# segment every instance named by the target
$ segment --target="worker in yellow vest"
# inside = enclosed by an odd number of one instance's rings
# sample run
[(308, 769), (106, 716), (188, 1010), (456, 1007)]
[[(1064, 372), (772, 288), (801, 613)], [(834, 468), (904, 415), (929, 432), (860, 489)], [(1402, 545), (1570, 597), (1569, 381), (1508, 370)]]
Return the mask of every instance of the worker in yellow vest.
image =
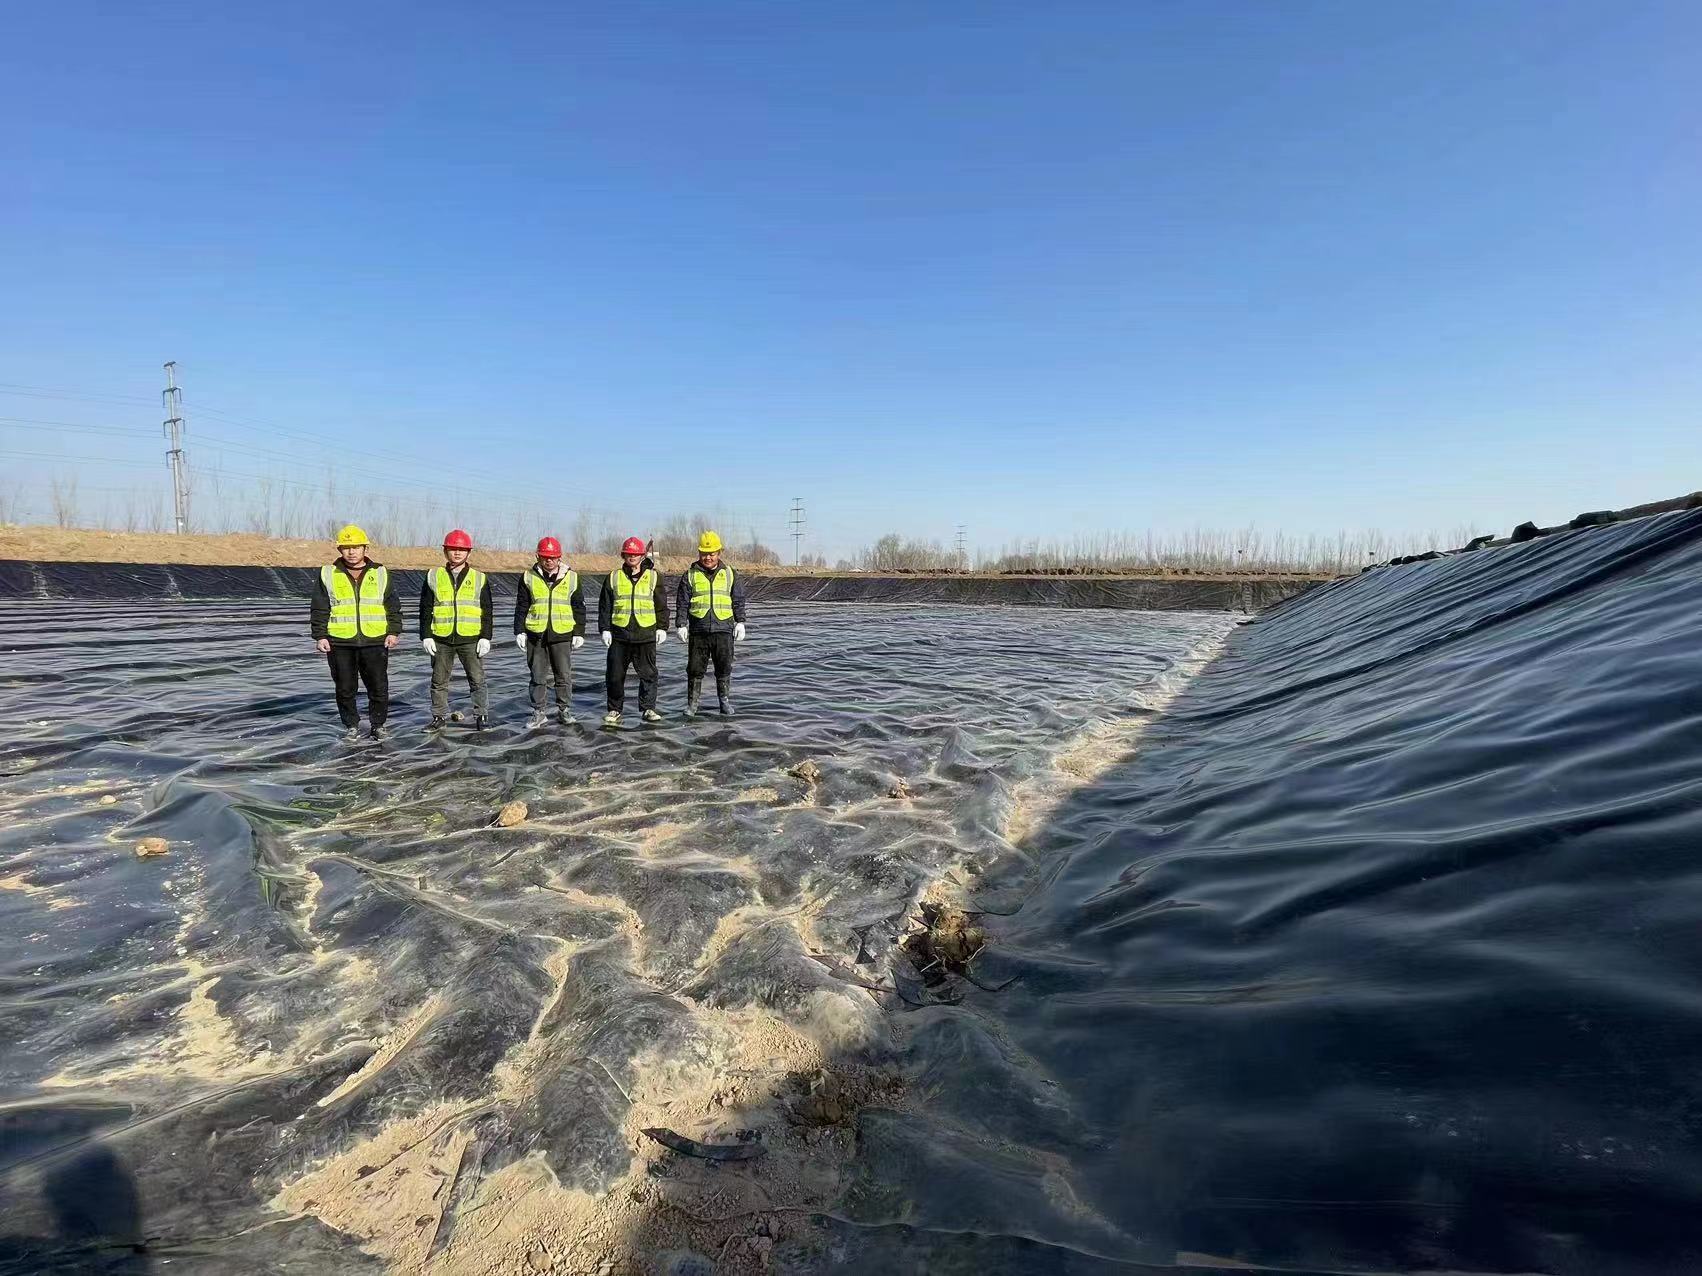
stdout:
[(732, 716), (731, 683), (735, 643), (745, 638), (746, 605), (743, 584), (733, 568), (720, 560), (724, 545), (715, 530), (703, 531), (698, 544), (699, 556), (680, 577), (676, 589), (675, 617), (679, 625), (678, 636), (687, 646), (687, 714), (694, 718), (698, 712), (702, 680), (712, 659), (721, 716)]
[(599, 626), (607, 653), (606, 668), (607, 710), (603, 725), (616, 728), (621, 723), (627, 667), (638, 671), (641, 715), (646, 724), (663, 720), (656, 708), (657, 669), (656, 649), (667, 637), (668, 615), (661, 578), (643, 541), (633, 536), (622, 543), (622, 566), (611, 572), (604, 584), (599, 604)]
[(360, 737), (356, 686), (365, 683), (372, 739), (383, 740), (388, 736), (388, 653), (397, 645), (404, 626), (399, 600), (386, 568), (366, 555), (368, 536), (354, 524), (343, 527), (336, 536), (337, 559), (321, 569), (310, 598), (310, 630), (318, 650), (327, 657), (334, 684), (338, 712), (344, 728), (344, 740), (352, 743)]
[(468, 564), (473, 543), (468, 532), (458, 528), (447, 533), (443, 545), (445, 565), (427, 573), (420, 594), (419, 631), (423, 649), (432, 658), (430, 730), (442, 729), (448, 714), (449, 682), (455, 661), (459, 660), (465, 672), (473, 702), (476, 729), (483, 731), (489, 724), (489, 706), (483, 659), (490, 652), (492, 629), (491, 589), (486, 574)]
[(516, 646), (528, 656), (532, 713), (527, 725), (534, 730), (547, 722), (545, 710), (548, 684), (553, 678), (558, 721), (565, 725), (571, 720), (572, 678), (571, 653), (584, 645), (585, 616), (583, 596), (577, 573), (564, 567), (560, 542), (550, 535), (538, 540), (536, 563), (522, 575), (517, 585), (514, 630)]

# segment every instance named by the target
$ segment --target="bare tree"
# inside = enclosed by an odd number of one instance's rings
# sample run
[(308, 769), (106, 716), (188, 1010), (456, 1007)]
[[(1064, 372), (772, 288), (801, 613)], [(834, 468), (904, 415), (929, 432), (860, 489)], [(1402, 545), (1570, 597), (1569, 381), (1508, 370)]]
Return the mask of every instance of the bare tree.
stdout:
[(50, 480), (50, 499), (56, 523), (60, 528), (67, 528), (76, 524), (78, 511), (77, 487), (78, 481), (76, 477), (63, 478), (56, 476)]

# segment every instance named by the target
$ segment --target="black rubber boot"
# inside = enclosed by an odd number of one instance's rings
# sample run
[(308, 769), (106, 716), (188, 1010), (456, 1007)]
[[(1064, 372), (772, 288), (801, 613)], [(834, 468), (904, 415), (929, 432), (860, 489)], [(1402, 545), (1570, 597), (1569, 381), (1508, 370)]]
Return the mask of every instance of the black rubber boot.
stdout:
[(699, 710), (701, 696), (702, 678), (687, 678), (687, 717), (695, 717)]
[(733, 716), (734, 712), (730, 697), (731, 678), (717, 678), (716, 686), (719, 703), (719, 709), (722, 716), (727, 717)]

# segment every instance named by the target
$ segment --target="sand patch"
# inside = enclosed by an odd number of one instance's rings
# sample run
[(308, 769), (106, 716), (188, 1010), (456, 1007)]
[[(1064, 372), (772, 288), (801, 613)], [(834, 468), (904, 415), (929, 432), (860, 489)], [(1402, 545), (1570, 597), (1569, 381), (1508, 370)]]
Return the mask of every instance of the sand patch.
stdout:
[(34, 885), (21, 875), (12, 875), (0, 879), (0, 889), (22, 893), (25, 897), (40, 902), (51, 910), (58, 911), (79, 907), (81, 902), (59, 894), (53, 888)]
[(438, 995), (433, 995), (400, 1025), (381, 1039), (376, 1050), (359, 1070), (351, 1074), (334, 1090), (319, 1099), (316, 1106), (323, 1108), (332, 1105), (360, 1088), (380, 1072), (428, 1026), (446, 1006)]

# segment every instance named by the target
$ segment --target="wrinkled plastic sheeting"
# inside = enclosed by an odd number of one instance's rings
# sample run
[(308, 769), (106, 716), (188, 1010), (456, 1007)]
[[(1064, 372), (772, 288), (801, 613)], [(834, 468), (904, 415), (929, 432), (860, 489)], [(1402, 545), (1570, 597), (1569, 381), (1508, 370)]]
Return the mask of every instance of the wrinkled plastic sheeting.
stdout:
[[(947, 1258), (957, 1220), (976, 1230), (982, 1270), (1099, 1271), (1127, 1261), (1243, 1264), (1251, 1270), (1666, 1273), (1701, 1271), (1702, 1019), (1695, 978), (1702, 965), (1702, 657), (1702, 511), (1550, 536), (1510, 548), (1387, 568), (1313, 592), (1246, 626), (1150, 727), (1138, 752), (1068, 800), (1024, 844), (1054, 859), (1055, 875), (1011, 917), (986, 919), (994, 940), (978, 974), (1004, 991), (915, 1014), (908, 1060), (933, 1097), (912, 1122), (878, 1136), (914, 1149), (881, 1157), (844, 1242), (895, 1267)], [(1061, 1167), (1051, 1181), (1022, 1183), (1022, 1167)], [(956, 1195), (973, 1172), (983, 1187), (974, 1207)]]
[[(635, 1156), (624, 1127), (644, 1065), (722, 1059), (728, 1021), (766, 1014), (885, 1067), (910, 1004), (884, 985), (918, 895), (950, 871), (1021, 858), (1003, 835), (1025, 785), (1054, 781), (1053, 760), (1083, 736), (1125, 725), (1183, 675), (1191, 654), (1235, 623), (1221, 615), (1063, 611), (912, 607), (840, 611), (829, 626), (813, 605), (765, 601), (735, 673), (738, 718), (681, 722), (683, 670), (677, 643), (662, 648), (662, 728), (528, 730), (525, 662), (505, 643), (486, 659), (496, 727), (426, 734), (428, 659), (410, 642), (389, 658), (394, 738), (384, 745), (341, 746), (325, 662), (308, 644), (299, 599), (154, 603), (152, 576), (142, 599), (0, 602), (14, 663), (0, 687), (0, 810), (0, 1228), (21, 1270), (113, 1252), (139, 1229), (161, 1270), (370, 1271), (362, 1241), (310, 1216), (286, 1219), (265, 1206), (280, 1188), (401, 1123), (446, 1111), (444, 1133), (471, 1139), (482, 1175), (534, 1157), (564, 1186), (607, 1193)], [(574, 708), (584, 724), (602, 714), (602, 650), (574, 662)], [(986, 1181), (1030, 1192), (1048, 1180), (1018, 1150)], [(872, 1168), (910, 1154), (900, 1119), (871, 1114), (882, 1135)], [(531, 807), (523, 825), (492, 829), (494, 811), (515, 798)], [(446, 1235), (473, 1214), (467, 1187), (444, 1207)], [(131, 849), (143, 835), (166, 839), (167, 855), (139, 861)], [(112, 1206), (97, 1216), (67, 1207), (81, 1189)], [(1103, 1226), (1068, 1233), (1103, 1240)]]

